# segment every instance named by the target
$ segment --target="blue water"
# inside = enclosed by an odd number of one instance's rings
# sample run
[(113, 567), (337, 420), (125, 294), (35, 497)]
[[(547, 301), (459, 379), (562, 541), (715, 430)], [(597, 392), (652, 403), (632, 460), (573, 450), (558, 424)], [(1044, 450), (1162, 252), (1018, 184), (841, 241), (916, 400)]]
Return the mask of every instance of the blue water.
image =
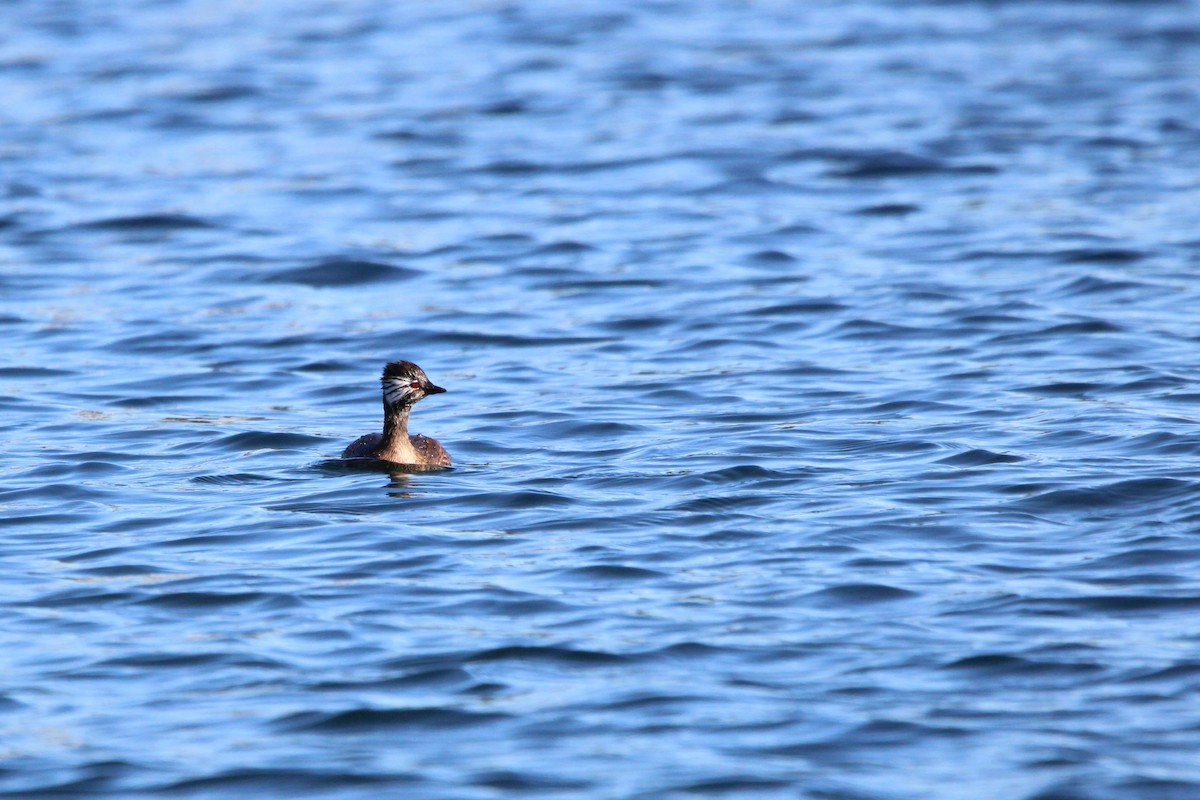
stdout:
[[(772, 798), (842, 800), (1193, 798), (1200, 796), (1200, 236), (1194, 223), (1200, 202), (1200, 10), (1194, 2), (341, 2), (197, 0), (100, 3), (11, 0), (0, 7), (0, 335), (0, 797)], [(438, 438), (455, 458), (454, 470), (411, 474), (338, 461), (343, 446), (380, 426), (378, 373), (388, 359), (413, 359), (449, 391), (416, 406), (412, 431)]]

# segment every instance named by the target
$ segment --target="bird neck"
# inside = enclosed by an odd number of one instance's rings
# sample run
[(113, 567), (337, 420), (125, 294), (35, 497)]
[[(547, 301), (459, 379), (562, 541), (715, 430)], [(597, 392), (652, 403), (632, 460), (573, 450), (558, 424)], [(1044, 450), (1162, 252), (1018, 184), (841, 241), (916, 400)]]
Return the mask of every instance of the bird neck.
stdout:
[(394, 407), (384, 402), (384, 422), (383, 439), (385, 443), (399, 441), (408, 442), (408, 423), (412, 405)]
[(383, 460), (408, 464), (421, 463), (421, 457), (414, 447), (408, 432), (408, 422), (411, 404), (397, 408), (385, 406), (384, 427), (382, 439), (376, 451), (376, 457)]

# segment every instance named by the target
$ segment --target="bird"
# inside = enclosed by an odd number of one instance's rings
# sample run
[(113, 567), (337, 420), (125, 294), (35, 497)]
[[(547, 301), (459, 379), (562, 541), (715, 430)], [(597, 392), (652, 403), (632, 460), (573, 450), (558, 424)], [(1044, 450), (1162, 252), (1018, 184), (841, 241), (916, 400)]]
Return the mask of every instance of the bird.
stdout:
[(371, 458), (400, 464), (449, 467), (452, 460), (447, 452), (437, 440), (421, 435), (408, 435), (409, 415), (414, 404), (428, 395), (443, 393), (447, 390), (432, 383), (420, 367), (409, 361), (393, 361), (386, 364), (382, 372), (381, 381), (384, 415), (383, 432), (364, 435), (345, 448), (341, 458)]

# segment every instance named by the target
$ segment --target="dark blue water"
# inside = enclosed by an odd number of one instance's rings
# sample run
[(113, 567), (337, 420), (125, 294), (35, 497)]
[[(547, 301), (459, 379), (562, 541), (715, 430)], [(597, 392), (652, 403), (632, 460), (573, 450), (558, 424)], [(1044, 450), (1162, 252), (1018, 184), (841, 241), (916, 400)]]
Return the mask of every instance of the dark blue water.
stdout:
[[(436, 3), (225, 1), (96, 3), (13, 0), (0, 4), (0, 558), (0, 795), (7, 797), (636, 798), (738, 797), (860, 800), (1186, 798), (1200, 797), (1200, 231), (1200, 8), (1190, 2)], [(346, 443), (379, 427), (378, 372), (387, 359), (413, 359), (449, 391), (417, 406), (412, 430), (439, 438), (456, 459), (453, 471), (395, 475), (335, 460)]]

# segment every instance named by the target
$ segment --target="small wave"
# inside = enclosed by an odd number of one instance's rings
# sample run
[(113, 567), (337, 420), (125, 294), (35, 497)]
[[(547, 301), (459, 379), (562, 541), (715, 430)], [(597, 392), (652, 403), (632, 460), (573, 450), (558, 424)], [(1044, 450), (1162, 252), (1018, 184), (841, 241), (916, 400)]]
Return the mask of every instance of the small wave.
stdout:
[(549, 791), (579, 791), (587, 789), (592, 783), (584, 780), (571, 780), (535, 773), (521, 773), (508, 770), (484, 772), (472, 778), (472, 784), (487, 787), (494, 790), (506, 793), (520, 792), (525, 793), (539, 793)]
[[(1189, 800), (1200, 796), (1200, 781), (1155, 777), (1137, 777), (1121, 781), (1117, 784), (1115, 797), (1145, 798), (1149, 800)], [(1043, 795), (1031, 800), (1055, 800), (1069, 795), (1065, 792), (1053, 796)]]
[(982, 654), (963, 658), (947, 663), (944, 668), (986, 674), (991, 677), (1003, 676), (1017, 678), (1031, 678), (1035, 676), (1056, 676), (1073, 677), (1107, 672), (1106, 666), (1093, 662), (1054, 662), (1034, 660), (1007, 654)]
[(119, 352), (131, 352), (156, 355), (173, 355), (194, 354), (208, 352), (218, 348), (217, 343), (201, 341), (201, 333), (192, 330), (176, 329), (149, 334), (140, 334), (123, 338), (111, 343), (112, 350)]
[(509, 718), (507, 714), (495, 712), (480, 712), (460, 710), (455, 708), (423, 707), (419, 708), (358, 708), (334, 712), (301, 712), (289, 715), (279, 720), (276, 724), (283, 729), (293, 731), (337, 734), (370, 731), (405, 730), (411, 729), (436, 731), (458, 729), (495, 723)]
[(923, 400), (895, 400), (882, 403), (863, 409), (863, 415), (918, 415), (926, 413), (945, 412), (955, 412), (962, 408), (953, 404), (935, 401)]
[(261, 278), (264, 283), (295, 283), (317, 288), (329, 288), (355, 286), (412, 279), (423, 273), (418, 270), (372, 261), (335, 259), (321, 262), (311, 266), (273, 272)]
[(347, 690), (370, 688), (411, 688), (415, 687), (428, 688), (464, 688), (472, 684), (474, 679), (466, 670), (456, 667), (447, 667), (421, 670), (399, 676), (361, 681), (347, 680), (324, 681), (314, 684), (311, 688), (317, 691), (330, 691), (339, 692)]
[(248, 431), (219, 438), (212, 443), (221, 448), (235, 451), (300, 449), (320, 445), (329, 445), (330, 439), (304, 434), (281, 432), (266, 432)]
[(292, 797), (305, 796), (312, 792), (328, 793), (332, 796), (343, 795), (348, 788), (369, 786), (374, 793), (394, 786), (396, 792), (405, 789), (408, 784), (420, 783), (424, 780), (421, 776), (377, 771), (367, 774), (342, 770), (313, 768), (299, 765), (291, 765), (282, 768), (233, 769), (201, 777), (182, 780), (157, 787), (154, 793), (171, 796), (232, 797), (244, 796), (271, 797), (287, 796)]
[(886, 453), (891, 454), (915, 454), (933, 451), (944, 452), (936, 443), (914, 440), (888, 439), (836, 439), (824, 443), (824, 448), (832, 452), (872, 454)]
[(830, 587), (804, 595), (804, 599), (823, 605), (835, 606), (864, 605), (899, 601), (919, 597), (917, 593), (896, 587), (879, 584), (844, 584)]
[(218, 665), (257, 669), (278, 669), (285, 666), (279, 662), (261, 658), (248, 658), (237, 654), (205, 652), (194, 652), (190, 653), (144, 653), (107, 659), (96, 663), (99, 667), (134, 667), (140, 669), (173, 669), (186, 670), (196, 667), (210, 668)]
[(523, 176), (550, 171), (554, 171), (555, 168), (549, 165), (522, 159), (503, 159), (490, 162), (475, 168), (476, 173), (503, 176)]
[(766, 306), (751, 310), (749, 314), (755, 316), (777, 316), (816, 315), (834, 313), (844, 310), (848, 307), (839, 302), (827, 300), (803, 300)]
[(587, 244), (575, 241), (557, 241), (538, 247), (534, 252), (538, 254), (547, 255), (570, 254), (578, 254), (593, 251), (597, 248)]
[(1059, 289), (1059, 293), (1065, 296), (1107, 295), (1142, 290), (1149, 290), (1153, 288), (1148, 284), (1127, 280), (1111, 280), (1092, 275), (1087, 275), (1075, 279)]
[(595, 565), (564, 570), (558, 574), (568, 580), (576, 579), (585, 581), (614, 582), (640, 581), (666, 577), (664, 573), (654, 570), (642, 568), (616, 565)]
[[(492, 347), (553, 347), (565, 345), (577, 345), (600, 344), (615, 341), (610, 337), (556, 336), (527, 336), (482, 332), (460, 331), (437, 331), (426, 334), (429, 340), (444, 344), (478, 345)], [(395, 339), (393, 335), (388, 339)]]
[(937, 461), (937, 463), (948, 464), (953, 466), (968, 467), (982, 466), (991, 464), (1018, 463), (1024, 461), (1023, 457), (1007, 454), (994, 452), (984, 449), (973, 449), (960, 452)]
[(1124, 678), (1122, 682), (1133, 683), (1158, 682), (1176, 684), (1182, 680), (1191, 682), (1200, 676), (1200, 662), (1190, 660), (1160, 669), (1140, 670)]
[(45, 480), (58, 480), (69, 477), (80, 478), (90, 478), (115, 475), (129, 472), (131, 468), (127, 465), (110, 461), (90, 460), (50, 464), (35, 469), (26, 474), (30, 476)]
[(108, 405), (118, 408), (137, 409), (164, 406), (199, 405), (213, 402), (217, 399), (217, 395), (179, 395), (147, 395), (119, 398), (108, 401)]
[(663, 317), (629, 317), (607, 320), (597, 324), (602, 328), (619, 332), (630, 332), (655, 330), (672, 325), (676, 321)]
[(959, 173), (988, 174), (999, 171), (996, 167), (985, 165), (951, 166), (938, 159), (898, 151), (892, 152), (867, 153), (859, 155), (841, 154), (838, 159), (849, 163), (845, 166), (831, 170), (829, 174), (833, 177), (856, 179), (869, 179), (929, 175), (938, 173), (949, 174)]
[(0, 367), (0, 379), (27, 379), (62, 377), (75, 374), (73, 371), (52, 368), (30, 367)]
[(141, 605), (197, 611), (233, 607), (252, 607), (262, 610), (275, 610), (293, 608), (301, 604), (294, 596), (280, 593), (266, 592), (251, 592), (169, 591), (137, 601)]
[(709, 778), (698, 781), (690, 781), (666, 787), (663, 793), (721, 797), (751, 794), (782, 792), (793, 785), (791, 780), (776, 778), (760, 778), (743, 774), (729, 774), (724, 776)]
[(474, 662), (515, 661), (525, 662), (539, 661), (576, 666), (604, 666), (625, 663), (628, 659), (622, 656), (604, 652), (580, 650), (559, 647), (541, 646), (510, 646), (483, 651), (472, 655), (466, 660)]
[(668, 694), (638, 691), (629, 696), (611, 700), (605, 701), (602, 707), (606, 709), (616, 710), (667, 709), (677, 706), (683, 706), (706, 699), (698, 695)]
[(221, 103), (257, 97), (261, 92), (255, 87), (242, 84), (225, 84), (196, 89), (180, 94), (173, 95), (173, 98), (190, 102), (207, 104), (214, 103)]
[(1058, 382), (1018, 388), (1017, 391), (1038, 395), (1063, 396), (1073, 396), (1080, 397), (1104, 388), (1104, 384), (1080, 382)]
[(81, 230), (116, 231), (168, 231), (206, 229), (216, 227), (213, 223), (197, 217), (181, 214), (160, 213), (152, 214), (112, 217), (78, 224), (72, 227)]
[(1144, 252), (1136, 250), (1115, 248), (1078, 248), (1061, 251), (1055, 256), (1064, 263), (1091, 263), (1114, 264), (1131, 264), (1142, 260), (1147, 256)]
[(509, 491), (494, 491), (458, 496), (455, 501), (455, 507), (463, 510), (472, 509), (486, 511), (515, 510), (524, 510), (540, 508), (551, 508), (568, 506), (575, 502), (572, 498), (554, 492), (531, 490), (511, 490)]
[(773, 249), (756, 251), (750, 254), (746, 257), (749, 262), (766, 265), (770, 264), (785, 265), (795, 263), (797, 260), (795, 256), (780, 250)]
[(605, 290), (630, 289), (645, 289), (649, 290), (658, 289), (664, 285), (663, 281), (655, 279), (631, 278), (613, 278), (609, 279), (582, 278), (573, 280), (559, 280), (538, 284), (535, 288), (557, 291), (582, 291), (593, 292)]
[(1086, 564), (1089, 569), (1111, 569), (1123, 575), (1128, 570), (1150, 567), (1162, 567), (1170, 565), (1186, 565), (1200, 560), (1200, 549), (1190, 549), (1176, 550), (1148, 547), (1141, 547), (1126, 551), (1098, 558)]
[(644, 430), (642, 426), (628, 423), (609, 421), (581, 420), (557, 420), (534, 426), (528, 426), (523, 429), (526, 433), (551, 442), (560, 442), (592, 438), (603, 440), (633, 436)]
[(670, 506), (672, 510), (691, 513), (718, 512), (732, 512), (765, 506), (776, 502), (772, 496), (755, 493), (745, 493), (741, 494), (718, 497), (699, 497), (677, 503)]
[[(831, 736), (791, 743), (767, 745), (749, 752), (791, 757), (805, 757), (820, 761), (849, 757), (854, 751), (865, 748), (874, 753), (882, 748), (911, 746), (912, 742), (945, 739), (956, 740), (971, 734), (969, 729), (955, 726), (933, 725), (898, 720), (878, 719), (848, 729)], [(832, 796), (844, 796), (839, 792)]]
[(1045, 342), (1048, 338), (1078, 335), (1109, 334), (1115, 334), (1123, 332), (1123, 327), (1112, 322), (1096, 319), (1089, 319), (1059, 324), (1035, 330), (1028, 330), (997, 335), (989, 341), (994, 342), (1028, 341)]
[(222, 475), (202, 475), (191, 478), (191, 482), (213, 485), (244, 485), (277, 481), (280, 478), (252, 473), (231, 473)]
[(905, 216), (922, 210), (919, 205), (907, 203), (887, 203), (869, 206), (857, 209), (854, 213), (863, 216), (883, 216), (887, 217), (896, 216)]
[(802, 477), (807, 477), (807, 473), (800, 475), (771, 469), (756, 465), (748, 464), (721, 468), (707, 472), (701, 473), (695, 476), (701, 483), (712, 483), (723, 484), (764, 481), (769, 482), (779, 481), (790, 482)]
[(1089, 615), (1097, 613), (1112, 614), (1152, 614), (1185, 611), (1192, 612), (1200, 608), (1200, 595), (1121, 595), (1113, 594), (1063, 598), (1044, 598), (1027, 600), (1026, 604), (1034, 608), (1055, 613), (1075, 615)]
[(30, 601), (29, 605), (44, 608), (56, 608), (87, 607), (98, 608), (110, 605), (123, 605), (141, 597), (138, 593), (131, 591), (100, 591), (90, 587), (85, 587), (53, 592)]
[(1045, 512), (1057, 510), (1070, 511), (1081, 509), (1112, 509), (1124, 506), (1160, 502), (1167, 499), (1194, 494), (1197, 482), (1172, 478), (1138, 478), (1095, 486), (1078, 488), (1059, 488), (1017, 501), (1017, 505), (1023, 509)]
[(900, 338), (902, 339), (923, 338), (933, 335), (933, 330), (861, 318), (840, 323), (835, 329), (833, 334), (838, 338), (850, 340), (866, 340)]
[(547, 598), (530, 599), (492, 598), (488, 597), (471, 600), (446, 606), (444, 610), (448, 613), (470, 613), (510, 617), (533, 616), (572, 609), (572, 605)]

